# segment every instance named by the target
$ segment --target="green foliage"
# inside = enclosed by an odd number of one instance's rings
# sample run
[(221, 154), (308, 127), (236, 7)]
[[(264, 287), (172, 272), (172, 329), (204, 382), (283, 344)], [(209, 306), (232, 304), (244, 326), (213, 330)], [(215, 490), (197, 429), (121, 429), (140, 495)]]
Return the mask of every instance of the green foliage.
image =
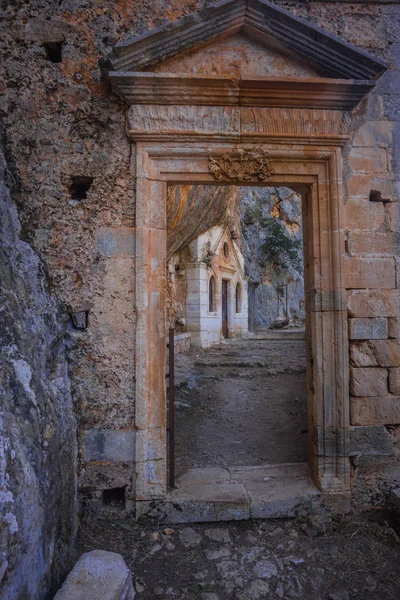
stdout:
[(277, 219), (271, 217), (267, 218), (263, 218), (261, 222), (262, 226), (266, 229), (266, 238), (264, 242), (261, 246), (261, 251), (265, 262), (272, 263), (276, 270), (280, 271), (288, 269), (291, 265), (295, 270), (300, 270), (302, 266), (301, 258), (299, 254), (300, 246), (300, 242), (287, 235), (284, 225), (280, 223)]
[(253, 207), (247, 207), (243, 218), (244, 224), (248, 226), (256, 223), (260, 221), (262, 211), (260, 206), (257, 205)]

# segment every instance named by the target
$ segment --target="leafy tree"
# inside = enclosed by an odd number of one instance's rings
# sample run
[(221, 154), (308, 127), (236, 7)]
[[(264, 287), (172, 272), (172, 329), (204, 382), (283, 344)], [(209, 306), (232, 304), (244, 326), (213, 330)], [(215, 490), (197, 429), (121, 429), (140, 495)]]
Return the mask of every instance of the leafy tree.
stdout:
[(300, 270), (302, 266), (302, 261), (299, 254), (300, 246), (300, 242), (287, 235), (284, 225), (276, 219), (272, 217), (262, 219), (262, 225), (266, 231), (266, 238), (261, 247), (261, 251), (265, 262), (273, 264), (277, 271), (286, 270), (291, 266), (296, 270)]

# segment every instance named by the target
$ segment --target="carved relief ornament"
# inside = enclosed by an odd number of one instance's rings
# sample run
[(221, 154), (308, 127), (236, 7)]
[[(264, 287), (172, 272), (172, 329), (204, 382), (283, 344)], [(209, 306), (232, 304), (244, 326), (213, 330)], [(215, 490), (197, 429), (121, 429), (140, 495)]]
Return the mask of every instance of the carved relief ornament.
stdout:
[(226, 154), (218, 158), (210, 157), (209, 169), (213, 174), (216, 180), (228, 179), (238, 181), (248, 181), (255, 180), (264, 181), (270, 177), (274, 172), (268, 159), (268, 153), (260, 147), (246, 147), (233, 153)]

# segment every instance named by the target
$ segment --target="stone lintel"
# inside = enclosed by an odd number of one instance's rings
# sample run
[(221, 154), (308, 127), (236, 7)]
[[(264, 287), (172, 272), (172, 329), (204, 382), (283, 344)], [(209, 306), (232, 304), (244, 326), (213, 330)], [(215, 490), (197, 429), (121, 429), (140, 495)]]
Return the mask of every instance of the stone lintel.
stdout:
[[(225, 142), (266, 143), (267, 139), (275, 143), (295, 143), (336, 146), (344, 144), (347, 139), (348, 113), (341, 110), (273, 107), (241, 107), (213, 105), (214, 106), (179, 105), (135, 104), (128, 109), (128, 133), (133, 141), (176, 141), (179, 134), (186, 141), (196, 141)], [(176, 117), (179, 110), (179, 119)]]

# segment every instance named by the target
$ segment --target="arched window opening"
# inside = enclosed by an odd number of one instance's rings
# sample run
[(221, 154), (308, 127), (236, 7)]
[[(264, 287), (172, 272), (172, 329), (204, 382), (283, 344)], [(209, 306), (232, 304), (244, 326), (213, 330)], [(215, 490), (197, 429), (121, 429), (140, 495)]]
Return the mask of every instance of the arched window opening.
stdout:
[(229, 247), (228, 243), (226, 241), (223, 245), (223, 251), (224, 257), (227, 261), (228, 260), (230, 256)]
[(211, 277), (209, 281), (209, 312), (216, 312), (216, 280), (214, 275)]
[(241, 284), (238, 282), (236, 286), (235, 298), (236, 308), (236, 313), (240, 313), (242, 309), (242, 291)]

